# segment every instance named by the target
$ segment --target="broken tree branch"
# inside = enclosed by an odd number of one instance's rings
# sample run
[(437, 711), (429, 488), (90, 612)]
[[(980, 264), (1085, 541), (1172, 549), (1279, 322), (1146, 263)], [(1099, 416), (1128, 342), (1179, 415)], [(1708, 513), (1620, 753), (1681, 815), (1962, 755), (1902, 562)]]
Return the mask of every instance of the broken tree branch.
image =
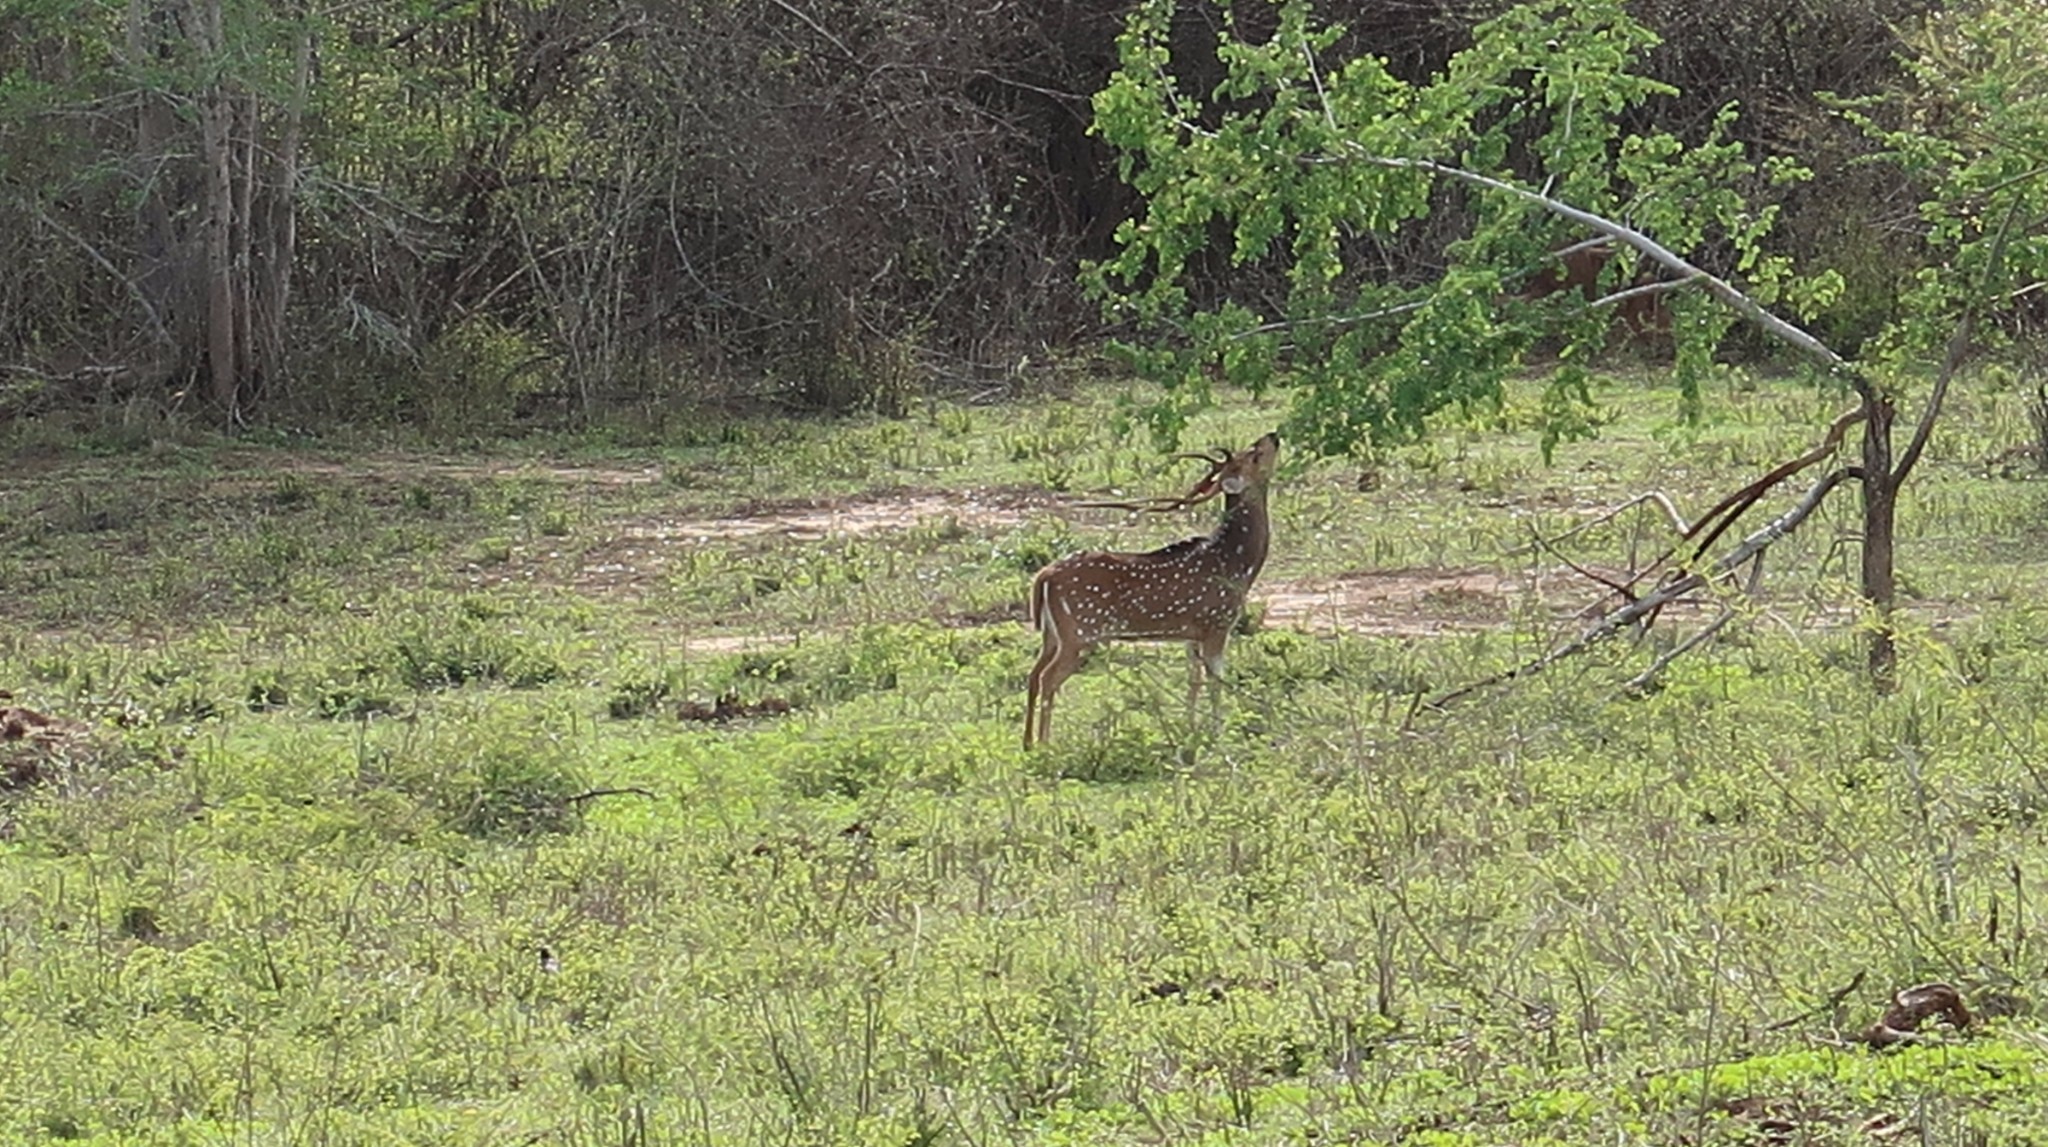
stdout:
[(1838, 448), (1849, 427), (1864, 421), (1868, 416), (1867, 408), (1859, 406), (1837, 416), (1817, 445), (1805, 453), (1779, 465), (1754, 482), (1726, 498), (1708, 511), (1682, 536), (1688, 540), (1726, 511), (1728, 517), (1701, 539), (1694, 552), (1695, 559), (1709, 547), (1751, 506), (1772, 488), (1799, 472), (1825, 459)]
[[(1775, 467), (1757, 479), (1727, 496), (1689, 524), (1668, 496), (1658, 491), (1644, 492), (1552, 538), (1535, 538), (1530, 548), (1558, 555), (1557, 545), (1582, 532), (1612, 520), (1632, 507), (1646, 503), (1657, 505), (1682, 542), (1703, 534), (1693, 550), (1692, 557), (1696, 561), (1764, 495), (1796, 474), (1826, 459), (1838, 449), (1849, 428), (1867, 418), (1867, 411), (1860, 407), (1847, 410), (1832, 422), (1819, 443), (1802, 454)], [(1674, 557), (1679, 549), (1674, 544), (1619, 585), (1588, 573), (1566, 559), (1565, 564), (1584, 576), (1608, 586), (1627, 600), (1633, 600), (1634, 589)]]
[(1531, 676), (1612, 637), (1686, 595), (1705, 586), (1754, 559), (1779, 540), (1799, 527), (1823, 502), (1836, 486), (1857, 476), (1852, 467), (1831, 472), (1813, 485), (1797, 504), (1742, 540), (1736, 547), (1705, 570), (1689, 571), (1671, 579), (1654, 591), (1599, 619), (1573, 640), (1523, 664), (1457, 688), (1424, 702), (1419, 708), (1443, 710), (1452, 703), (1488, 687)]
[(1588, 303), (1587, 307), (1591, 309), (1613, 306), (1635, 297), (1673, 292), (1693, 284), (1691, 279), (1679, 279), (1675, 280), (1660, 280), (1631, 287), (1603, 296)]
[(1650, 687), (1666, 668), (1680, 657), (1712, 639), (1736, 616), (1736, 609), (1725, 605), (1715, 619), (1687, 638), (1655, 658), (1650, 665), (1622, 686), (1620, 692), (1625, 695), (1640, 695), (1648, 692)]
[(1552, 541), (1541, 536), (1531, 524), (1532, 545), (1542, 552), (1548, 554), (1574, 573), (1585, 579), (1603, 586), (1626, 601), (1633, 599), (1632, 586), (1637, 579), (1633, 578), (1626, 584), (1618, 582), (1578, 563), (1562, 552)]
[[(1659, 491), (1649, 491), (1637, 495), (1614, 507), (1547, 540), (1552, 545), (1562, 543), (1577, 535), (1614, 519), (1633, 507), (1648, 502), (1660, 508), (1676, 534), (1682, 537), (1689, 535), (1691, 529), (1668, 496)], [(1527, 552), (1524, 548), (1509, 552), (1516, 554)]]

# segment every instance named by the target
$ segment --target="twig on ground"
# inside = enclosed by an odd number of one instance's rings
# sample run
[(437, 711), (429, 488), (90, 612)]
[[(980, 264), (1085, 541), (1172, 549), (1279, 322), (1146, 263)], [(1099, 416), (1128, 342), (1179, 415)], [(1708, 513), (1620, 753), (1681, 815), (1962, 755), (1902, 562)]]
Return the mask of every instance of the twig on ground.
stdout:
[(1830, 994), (1827, 1001), (1795, 1016), (1769, 1024), (1762, 1030), (1777, 1031), (1786, 1029), (1823, 1014), (1831, 1014), (1837, 1011), (1851, 995), (1860, 989), (1868, 974), (1860, 969), (1846, 985)]
[(565, 804), (577, 804), (587, 800), (616, 795), (636, 795), (651, 799), (659, 799), (655, 793), (642, 787), (628, 787), (606, 788), (594, 789), (565, 798)]

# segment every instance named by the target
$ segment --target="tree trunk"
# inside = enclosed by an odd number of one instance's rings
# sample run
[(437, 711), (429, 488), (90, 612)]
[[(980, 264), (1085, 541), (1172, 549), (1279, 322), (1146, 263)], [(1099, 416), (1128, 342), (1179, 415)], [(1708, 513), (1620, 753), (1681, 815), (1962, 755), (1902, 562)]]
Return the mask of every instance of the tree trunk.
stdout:
[(1895, 519), (1898, 476), (1893, 473), (1891, 431), (1896, 411), (1890, 396), (1873, 393), (1866, 403), (1862, 465), (1863, 529), (1861, 552), (1862, 593), (1874, 617), (1867, 650), (1868, 670), (1873, 687), (1883, 694), (1896, 688), (1896, 641), (1892, 622), (1896, 593), (1895, 560)]
[[(202, 162), (204, 168), (206, 317), (210, 393), (231, 420), (237, 414), (241, 377), (238, 305), (234, 257), (235, 191), (231, 138), (236, 103), (217, 77), (200, 99)], [(224, 62), (224, 32), (221, 0), (197, 0), (193, 7), (195, 38), (202, 58), (218, 69)]]
[(285, 323), (291, 289), (296, 240), (296, 189), (305, 109), (309, 93), (313, 60), (312, 32), (301, 7), (292, 11), (297, 20), (292, 97), (285, 112), (276, 149), (274, 174), (264, 195), (264, 209), (254, 213), (252, 225), (259, 229), (258, 274), (252, 275), (256, 315), (256, 341), (248, 348), (268, 389), (283, 387)]
[[(193, 383), (200, 361), (201, 276), (191, 232), (176, 214), (195, 192), (190, 142), (178, 139), (180, 128), (172, 99), (146, 79), (137, 80), (135, 135), (132, 155), (139, 194), (136, 203), (137, 243), (131, 275), (143, 301), (152, 337), (140, 375), (148, 384), (173, 383), (181, 389)], [(129, 0), (126, 29), (127, 66), (135, 77), (144, 77), (179, 49), (169, 36), (177, 21), (164, 0)]]

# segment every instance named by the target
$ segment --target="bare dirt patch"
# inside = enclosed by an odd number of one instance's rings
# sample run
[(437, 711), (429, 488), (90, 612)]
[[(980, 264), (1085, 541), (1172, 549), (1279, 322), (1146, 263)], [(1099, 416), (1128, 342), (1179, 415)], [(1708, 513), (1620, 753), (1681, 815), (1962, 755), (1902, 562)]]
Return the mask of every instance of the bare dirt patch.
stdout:
[(476, 462), (406, 456), (372, 455), (344, 461), (298, 458), (288, 459), (279, 469), (304, 476), (375, 481), (409, 480), (425, 477), (455, 480), (533, 479), (575, 485), (611, 487), (650, 485), (662, 481), (664, 471), (656, 465), (632, 466), (574, 465), (538, 462)]
[(1511, 621), (1518, 600), (1525, 600), (1535, 589), (1534, 579), (1477, 570), (1410, 569), (1351, 573), (1335, 577), (1272, 582), (1254, 592), (1255, 599), (1264, 601), (1266, 625), (1320, 632), (1342, 632), (1387, 636), (1423, 636), (1448, 632), (1466, 632), (1503, 625)]
[(1056, 509), (1058, 504), (1048, 493), (1032, 490), (987, 490), (959, 492), (902, 492), (836, 500), (798, 502), (747, 508), (724, 516), (628, 524), (621, 537), (657, 544), (751, 538), (772, 535), (795, 541), (821, 541), (834, 537), (861, 536), (928, 528), (955, 528), (978, 531), (1009, 529), (1022, 525), (1030, 513)]
[[(1254, 590), (1253, 599), (1265, 603), (1265, 624), (1322, 633), (1347, 633), (1376, 636), (1426, 636), (1497, 628), (1534, 617), (1562, 627), (1585, 622), (1620, 603), (1615, 593), (1570, 569), (1559, 567), (1511, 574), (1483, 570), (1422, 568), (1352, 572), (1333, 577), (1270, 581)], [(1693, 615), (1712, 608), (1704, 601), (1680, 600), (1665, 608), (1668, 615)], [(1622, 570), (1597, 571), (1614, 583), (1627, 580)]]
[(676, 558), (705, 543), (759, 540), (766, 542), (817, 543), (839, 538), (870, 537), (924, 530), (952, 537), (1020, 528), (1031, 515), (1058, 509), (1054, 496), (1036, 489), (998, 489), (958, 492), (902, 491), (839, 499), (761, 504), (714, 516), (640, 516), (613, 524), (608, 538), (584, 551), (569, 581), (578, 591), (596, 594), (636, 593), (666, 578)]

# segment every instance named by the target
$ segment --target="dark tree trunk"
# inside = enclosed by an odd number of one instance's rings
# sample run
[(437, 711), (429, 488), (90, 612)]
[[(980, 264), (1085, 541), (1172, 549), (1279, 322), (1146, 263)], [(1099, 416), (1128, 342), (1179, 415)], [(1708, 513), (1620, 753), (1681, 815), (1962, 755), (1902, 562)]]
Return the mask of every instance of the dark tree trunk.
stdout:
[(1896, 594), (1895, 557), (1895, 518), (1898, 477), (1893, 470), (1891, 432), (1896, 412), (1891, 397), (1874, 393), (1867, 401), (1862, 463), (1863, 529), (1861, 552), (1862, 593), (1872, 612), (1874, 626), (1868, 642), (1868, 671), (1874, 689), (1889, 693), (1896, 685), (1896, 644), (1892, 621)]

